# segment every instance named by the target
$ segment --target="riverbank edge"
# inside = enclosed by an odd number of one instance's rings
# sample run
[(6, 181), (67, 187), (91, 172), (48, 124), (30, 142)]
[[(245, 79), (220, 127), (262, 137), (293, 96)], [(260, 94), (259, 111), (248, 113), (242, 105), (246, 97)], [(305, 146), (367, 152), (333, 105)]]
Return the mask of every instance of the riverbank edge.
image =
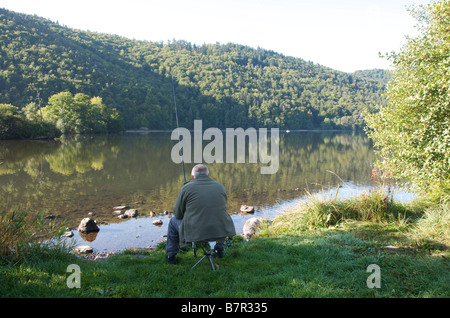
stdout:
[[(65, 137), (78, 136), (76, 135), (82, 136), (103, 135), (107, 136), (123, 134), (138, 134), (161, 133), (171, 133), (176, 129), (149, 129), (137, 128), (135, 129), (128, 129), (115, 132), (105, 133), (95, 133), (91, 134), (87, 133), (73, 133), (59, 134), (59, 136), (49, 135), (48, 136), (42, 135), (34, 137), (24, 138), (21, 137), (3, 138), (0, 135), (0, 140), (13, 140), (42, 141), (53, 141), (58, 140)], [(280, 129), (279, 132), (287, 133), (294, 132), (330, 132), (359, 133), (365, 133), (364, 129), (322, 129), (319, 128), (315, 129)], [(224, 129), (219, 129), (220, 131), (225, 132), (227, 128), (222, 128)], [(193, 129), (187, 129), (191, 132), (196, 131)], [(253, 127), (247, 127), (250, 128), (255, 128)]]
[[(329, 278), (323, 278), (319, 272), (314, 278), (317, 291), (313, 289), (304, 292), (306, 297), (383, 297), (450, 297), (450, 290), (440, 287), (433, 291), (435, 278), (428, 279), (420, 274), (423, 266), (421, 262), (437, 264), (430, 267), (435, 277), (445, 277), (448, 266), (448, 228), (446, 233), (447, 237), (430, 243), (430, 233), (412, 232), (420, 220), (425, 218), (426, 210), (442, 208), (446, 215), (446, 222), (448, 222), (449, 204), (411, 203), (403, 203), (398, 206), (412, 208), (419, 218), (411, 221), (399, 218), (394, 222), (362, 220), (358, 221), (347, 219), (325, 227), (312, 226), (306, 221), (311, 217), (305, 209), (324, 203), (329, 207), (335, 205), (337, 201), (315, 202), (311, 201), (285, 212), (270, 222), (264, 222), (258, 234), (248, 242), (239, 236), (235, 237), (228, 256), (221, 263), (223, 269), (218, 271), (218, 280), (224, 279), (223, 275), (234, 274), (236, 281), (248, 279), (248, 275), (253, 275), (251, 279), (258, 284), (271, 278), (253, 271), (258, 268), (264, 273), (277, 259), (286, 258), (285, 262), (277, 264), (277, 269), (282, 273), (290, 273), (298, 262), (284, 252), (298, 254), (307, 261), (309, 256), (301, 251), (306, 245), (298, 245), (298, 242), (323, 243), (337, 249), (338, 253), (356, 253), (352, 261), (362, 258), (372, 258), (381, 262), (402, 262), (402, 268), (395, 268), (389, 275), (402, 284), (402, 290), (393, 288), (396, 292), (382, 293), (375, 289), (366, 289), (354, 291), (343, 290), (338, 292), (332, 292), (323, 286), (330, 283)], [(168, 271), (174, 274), (182, 287), (177, 292), (155, 286), (160, 292), (161, 297), (212, 297), (207, 293), (189, 291), (194, 280), (211, 279), (213, 284), (219, 284), (212, 272), (205, 267), (193, 273), (187, 268), (195, 260), (189, 249), (179, 252), (179, 264), (175, 266), (167, 264), (164, 254), (165, 241), (153, 249), (130, 249), (95, 259), (95, 254), (82, 256), (71, 255), (50, 257), (45, 253), (14, 264), (0, 262), (0, 279), (4, 287), (0, 288), (2, 297), (55, 297), (53, 289), (61, 290), (61, 286), (66, 278), (64, 274), (58, 279), (59, 286), (53, 282), (55, 266), (59, 268), (59, 277), (62, 268), (69, 262), (79, 263), (83, 270), (83, 281), (93, 280), (91, 287), (73, 292), (63, 289), (65, 297), (136, 297), (134, 289), (142, 285), (141, 276), (149, 275), (148, 279), (166, 280)], [(422, 277), (415, 291), (411, 291), (411, 281), (402, 283), (407, 272)], [(333, 260), (326, 255), (319, 254), (316, 266), (330, 262), (329, 266), (333, 267)], [(250, 294), (241, 290), (235, 290), (232, 297), (261, 297), (258, 293)], [(350, 200), (355, 202), (364, 197), (361, 195), (356, 198), (342, 200), (343, 206), (348, 206)], [(290, 283), (279, 297), (286, 297), (292, 287)], [(215, 297), (230, 297), (227, 293), (219, 292)], [(272, 271), (275, 279), (280, 279), (283, 275)], [(272, 262), (267, 262), (267, 255), (273, 256)], [(45, 276), (45, 287), (40, 286)], [(125, 276), (128, 282), (120, 284)], [(353, 266), (350, 264), (341, 264), (340, 266)], [(9, 276), (8, 271), (16, 272)], [(294, 294), (287, 297), (299, 297)], [(423, 288), (423, 293), (416, 291)], [(279, 248), (271, 250), (274, 245)], [(138, 298), (145, 294), (139, 293)], [(415, 235), (411, 241), (410, 235)], [(339, 289), (339, 285), (332, 288)]]
[[(299, 199), (297, 206), (285, 208), (272, 220), (257, 217), (264, 222), (255, 237), (273, 236), (299, 235), (317, 231), (335, 231), (351, 223), (370, 223), (379, 224), (390, 223), (400, 231), (404, 230), (410, 232), (415, 225), (426, 216), (427, 211), (434, 209), (441, 209), (449, 210), (449, 204), (432, 199), (420, 197), (404, 202), (396, 201), (391, 194), (388, 194), (381, 190), (370, 190), (342, 199), (337, 200), (338, 192), (335, 197), (331, 196), (326, 198), (317, 194), (309, 194), (309, 199)], [(165, 239), (153, 246), (129, 248), (114, 252), (94, 252), (81, 255), (90, 260), (104, 260), (110, 256), (131, 253), (152, 252), (165, 245)], [(432, 238), (437, 240), (436, 244), (447, 250), (450, 246), (450, 240), (448, 231), (443, 237), (441, 233), (433, 233), (433, 229), (428, 229), (429, 225), (425, 230), (415, 230), (415, 246), (417, 247), (421, 241)], [(238, 241), (246, 238), (243, 231), (234, 237)], [(429, 233), (418, 233), (424, 231)]]

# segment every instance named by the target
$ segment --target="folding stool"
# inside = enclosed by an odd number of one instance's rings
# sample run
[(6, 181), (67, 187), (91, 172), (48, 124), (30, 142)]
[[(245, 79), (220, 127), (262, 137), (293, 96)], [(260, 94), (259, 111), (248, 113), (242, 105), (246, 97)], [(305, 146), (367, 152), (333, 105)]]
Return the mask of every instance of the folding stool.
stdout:
[(216, 269), (214, 263), (212, 259), (212, 254), (213, 254), (216, 241), (199, 241), (197, 242), (192, 242), (192, 247), (194, 254), (195, 258), (197, 256), (196, 254), (196, 250), (199, 246), (203, 251), (204, 255), (203, 256), (192, 268), (193, 269), (194, 268), (201, 262), (206, 258), (208, 259), (210, 263), (213, 270), (214, 272)]

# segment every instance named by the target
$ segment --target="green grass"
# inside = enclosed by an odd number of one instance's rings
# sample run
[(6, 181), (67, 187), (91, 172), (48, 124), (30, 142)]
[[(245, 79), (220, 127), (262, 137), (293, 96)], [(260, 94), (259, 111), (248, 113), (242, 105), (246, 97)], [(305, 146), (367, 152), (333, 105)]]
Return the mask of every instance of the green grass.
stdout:
[[(393, 207), (383, 206), (383, 197), (369, 196), (341, 201), (333, 200), (312, 201), (286, 212), (271, 222), (267, 222), (256, 237), (248, 242), (236, 236), (224, 259), (215, 260), (220, 269), (214, 273), (207, 262), (203, 262), (194, 269), (190, 269), (197, 260), (189, 248), (178, 253), (178, 265), (174, 266), (167, 263), (164, 253), (164, 242), (154, 251), (126, 251), (102, 261), (91, 261), (66, 253), (62, 250), (50, 252), (44, 249), (18, 261), (10, 261), (3, 256), (0, 269), (0, 297), (149, 297), (153, 298), (170, 297), (272, 298), (325, 297), (450, 297), (448, 260), (449, 228), (449, 204), (432, 205), (426, 208), (404, 204)], [(81, 288), (67, 288), (66, 281), (70, 274), (66, 272), (68, 264), (78, 264), (81, 270)], [(368, 288), (366, 282), (370, 274), (366, 268), (371, 264), (377, 264), (381, 270), (381, 288)], [(372, 201), (363, 213), (360, 200)], [(374, 207), (379, 207), (375, 215), (368, 217), (368, 211)]]

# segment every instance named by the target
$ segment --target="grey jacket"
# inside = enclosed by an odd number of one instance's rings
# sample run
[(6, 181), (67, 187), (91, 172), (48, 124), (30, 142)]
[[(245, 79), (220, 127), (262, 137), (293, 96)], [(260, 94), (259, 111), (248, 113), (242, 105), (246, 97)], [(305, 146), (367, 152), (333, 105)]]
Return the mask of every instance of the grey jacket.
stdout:
[(234, 224), (226, 209), (227, 207), (227, 195), (224, 186), (220, 183), (205, 175), (200, 175), (195, 179), (184, 185), (180, 191), (174, 209), (174, 214), (177, 219), (182, 219), (180, 230), (180, 243), (186, 243), (203, 240), (230, 237), (236, 235)]

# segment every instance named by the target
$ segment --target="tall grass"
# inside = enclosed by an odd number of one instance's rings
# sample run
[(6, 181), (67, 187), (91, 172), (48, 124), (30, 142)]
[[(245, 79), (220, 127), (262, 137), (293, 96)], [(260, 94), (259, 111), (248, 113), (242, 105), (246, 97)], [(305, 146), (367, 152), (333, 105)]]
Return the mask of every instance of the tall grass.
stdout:
[[(395, 183), (390, 173), (381, 171), (375, 167), (371, 165), (371, 187), (365, 192), (356, 196), (345, 199), (339, 199), (339, 190), (341, 186), (337, 186), (335, 195), (327, 196), (325, 191), (313, 194), (308, 191), (305, 199), (298, 202), (297, 206), (291, 209), (282, 215), (276, 218), (269, 228), (272, 233), (295, 232), (321, 228), (328, 228), (337, 226), (342, 223), (349, 221), (380, 223), (388, 223), (393, 225), (400, 230), (405, 230), (409, 224), (418, 220), (422, 216), (424, 209), (430, 205), (430, 202), (420, 201), (409, 203), (402, 203), (396, 202), (393, 198)], [(334, 174), (345, 186), (345, 181), (332, 171), (327, 172)]]
[(388, 198), (388, 194), (382, 191), (370, 191), (350, 199), (342, 200), (338, 200), (334, 198), (327, 199), (316, 196), (311, 196), (308, 201), (303, 204), (305, 215), (307, 220), (306, 224), (310, 227), (327, 227), (332, 226), (347, 220), (363, 221), (382, 222), (403, 222), (411, 218), (417, 218), (419, 213), (414, 208), (410, 208), (406, 205), (398, 203)]
[(411, 205), (399, 203), (389, 199), (387, 193), (381, 191), (370, 191), (351, 198), (343, 199), (338, 200), (338, 189), (336, 195), (328, 198), (317, 194), (315, 195), (309, 194), (306, 200), (299, 201), (296, 207), (292, 208), (276, 218), (270, 225), (270, 232), (273, 234), (281, 234), (286, 232), (293, 233), (300, 233), (307, 230), (336, 227), (343, 223), (350, 221), (355, 221), (377, 223), (390, 223), (395, 225), (399, 230), (406, 229), (407, 226), (421, 217), (423, 211), (418, 205), (412, 204)]
[(47, 218), (43, 212), (33, 213), (27, 210), (20, 210), (8, 211), (4, 209), (0, 211), (0, 256), (4, 259), (19, 260), (23, 260), (37, 253), (51, 253), (51, 251), (67, 251), (71, 248), (66, 242), (62, 236), (65, 228), (64, 224), (54, 219)]
[(426, 209), (423, 216), (411, 229), (411, 234), (419, 246), (434, 244), (430, 242), (436, 242), (444, 246), (450, 246), (450, 202), (445, 202), (443, 203), (434, 205)]
[[(393, 196), (395, 185), (395, 181), (392, 177), (390, 171), (381, 171), (376, 167), (371, 165), (371, 188), (367, 191), (353, 198), (342, 200), (338, 200), (339, 190), (338, 186), (334, 197), (327, 198), (318, 194), (315, 195), (309, 194), (308, 198), (301, 208), (304, 210), (307, 223), (310, 227), (327, 227), (335, 225), (343, 221), (348, 220), (376, 222), (396, 222), (400, 224), (419, 217), (422, 211), (417, 205), (402, 204), (394, 201)], [(338, 177), (341, 182), (345, 184), (343, 180), (332, 171), (327, 171)]]

